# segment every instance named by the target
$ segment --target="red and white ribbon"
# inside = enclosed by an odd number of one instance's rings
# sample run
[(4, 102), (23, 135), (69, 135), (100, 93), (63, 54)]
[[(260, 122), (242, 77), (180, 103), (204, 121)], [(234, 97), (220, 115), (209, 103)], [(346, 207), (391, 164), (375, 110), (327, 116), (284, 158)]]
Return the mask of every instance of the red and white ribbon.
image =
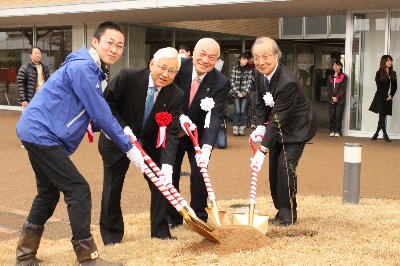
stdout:
[(166, 140), (166, 128), (168, 127), (164, 126), (160, 126), (159, 128), (157, 142), (156, 146), (158, 149), (161, 145), (164, 149), (165, 148)]
[(92, 143), (94, 139), (94, 134), (92, 124), (92, 122), (90, 121), (87, 128), (87, 135), (89, 143)]

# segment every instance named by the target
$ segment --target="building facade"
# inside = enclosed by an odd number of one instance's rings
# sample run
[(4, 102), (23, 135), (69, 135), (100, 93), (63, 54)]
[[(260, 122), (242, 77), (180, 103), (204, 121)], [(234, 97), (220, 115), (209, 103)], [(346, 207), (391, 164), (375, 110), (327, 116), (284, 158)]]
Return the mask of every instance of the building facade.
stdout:
[[(214, 37), (221, 45), (221, 57), (224, 61), (224, 73), (229, 77), (231, 69), (236, 62), (238, 53), (249, 50), (256, 36), (268, 36), (276, 39), (283, 52), (282, 60), (299, 78), (307, 94), (313, 102), (318, 111), (321, 128), (327, 127), (327, 116), (328, 110), (326, 90), (326, 80), (334, 60), (342, 60), (348, 79), (344, 125), (344, 135), (370, 137), (375, 129), (378, 117), (368, 109), (376, 90), (374, 78), (379, 65), (380, 57), (384, 54), (391, 54), (394, 60), (394, 69), (400, 71), (397, 67), (400, 59), (400, 1), (371, 1), (359, 0), (334, 2), (325, 0), (319, 0), (317, 6), (313, 0), (272, 1), (206, 0), (201, 1), (139, 0), (128, 1), (112, 0), (64, 0), (32, 1), (15, 0), (0, 2), (0, 108), (19, 109), (17, 98), (16, 73), (21, 65), (29, 61), (29, 49), (33, 44), (43, 49), (43, 61), (53, 72), (59, 67), (68, 54), (90, 44), (93, 31), (99, 22), (106, 20), (116, 21), (124, 25), (127, 33), (126, 49), (123, 58), (111, 68), (111, 77), (124, 67), (145, 67), (154, 52), (159, 48), (168, 46), (177, 47), (181, 44), (186, 44), (193, 48), (197, 40), (203, 37)], [(393, 116), (387, 119), (388, 131), (391, 138), (400, 138), (400, 94), (396, 94), (393, 101)]]

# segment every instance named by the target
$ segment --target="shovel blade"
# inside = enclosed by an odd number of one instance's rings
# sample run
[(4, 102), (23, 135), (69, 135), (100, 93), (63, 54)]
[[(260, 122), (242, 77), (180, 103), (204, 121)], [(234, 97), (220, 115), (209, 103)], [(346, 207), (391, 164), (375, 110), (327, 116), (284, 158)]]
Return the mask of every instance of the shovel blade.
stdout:
[(195, 231), (206, 239), (210, 241), (215, 243), (219, 243), (218, 239), (217, 239), (211, 234), (212, 230), (210, 231), (197, 224), (196, 221), (192, 220), (192, 218), (189, 213), (185, 209), (181, 209), (179, 212), (183, 217), (187, 224)]
[[(268, 230), (268, 220), (269, 216), (265, 214), (254, 214), (253, 227), (259, 231), (263, 234), (266, 234)], [(249, 214), (248, 212), (246, 213), (235, 213), (233, 217), (233, 224), (236, 225), (249, 225)]]
[[(214, 224), (218, 226), (230, 225), (232, 225), (232, 223), (229, 218), (225, 211), (219, 210), (218, 213), (218, 217), (216, 217), (216, 210), (211, 207), (207, 207), (206, 210), (207, 214), (208, 212), (209, 217), (213, 222)], [(218, 221), (220, 222), (220, 225), (218, 223)]]

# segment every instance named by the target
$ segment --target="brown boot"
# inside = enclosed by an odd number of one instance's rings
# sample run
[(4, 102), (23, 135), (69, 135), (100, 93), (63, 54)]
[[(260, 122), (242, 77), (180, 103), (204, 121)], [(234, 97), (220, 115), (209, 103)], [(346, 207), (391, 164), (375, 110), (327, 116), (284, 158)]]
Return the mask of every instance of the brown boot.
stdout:
[(122, 264), (113, 262), (108, 262), (99, 258), (97, 247), (92, 236), (90, 238), (82, 240), (71, 240), (72, 244), (78, 260), (80, 266), (122, 266)]
[(35, 266), (39, 265), (39, 261), (36, 257), (37, 252), (44, 229), (44, 225), (37, 225), (30, 223), (26, 221), (22, 228), (21, 233), (17, 247), (16, 254), (16, 266)]

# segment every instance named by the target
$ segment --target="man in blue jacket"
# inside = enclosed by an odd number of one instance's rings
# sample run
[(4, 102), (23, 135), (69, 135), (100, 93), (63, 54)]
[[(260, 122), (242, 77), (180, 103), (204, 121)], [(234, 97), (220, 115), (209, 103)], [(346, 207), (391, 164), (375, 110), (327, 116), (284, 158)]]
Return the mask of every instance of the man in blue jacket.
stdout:
[(89, 185), (68, 157), (76, 150), (89, 126), (101, 130), (115, 143), (117, 147), (127, 154), (128, 158), (139, 168), (144, 161), (138, 149), (133, 146), (129, 138), (112, 114), (108, 105), (102, 96), (101, 82), (105, 76), (101, 69), (102, 65), (113, 65), (122, 55), (124, 48), (125, 36), (121, 26), (112, 22), (104, 22), (98, 26), (92, 39), (92, 47), (88, 50), (84, 48), (68, 56), (60, 69), (54, 73), (37, 93), (22, 115), (17, 125), (17, 134), (28, 152), (29, 158), (35, 174), (38, 193), (34, 200), (28, 217), (22, 229), (16, 252), (16, 265), (38, 265), (36, 255), (46, 221), (52, 216), (60, 197), (60, 190), (64, 195), (64, 199), (67, 205), (68, 213), (73, 236), (71, 241), (80, 265), (121, 265), (112, 263), (99, 259), (96, 245), (90, 232), (91, 212), (91, 195)]

